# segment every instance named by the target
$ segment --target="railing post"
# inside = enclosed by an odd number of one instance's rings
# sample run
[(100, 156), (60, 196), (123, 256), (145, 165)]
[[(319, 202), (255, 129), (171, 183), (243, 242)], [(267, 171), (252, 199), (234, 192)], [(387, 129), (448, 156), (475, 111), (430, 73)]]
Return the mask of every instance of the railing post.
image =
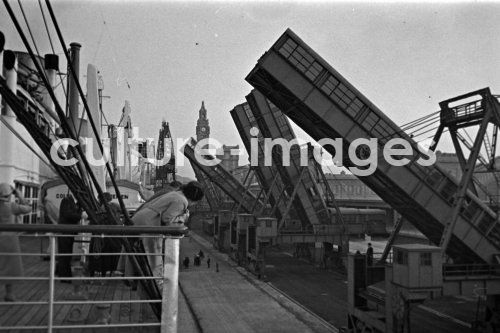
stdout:
[(162, 298), (161, 330), (162, 333), (177, 333), (178, 305), (178, 280), (179, 258), (179, 250), (180, 242), (179, 238), (170, 238), (163, 235), (163, 246), (164, 250), (163, 257), (163, 275)]
[(55, 267), (56, 263), (55, 262), (56, 258), (55, 253), (56, 255), (55, 247), (56, 249), (56, 237), (53, 233), (49, 235), (50, 251), (50, 255), (49, 286), (49, 301), (48, 306), (49, 304), (48, 313), (48, 333), (52, 333), (53, 320), (54, 314), (54, 287)]

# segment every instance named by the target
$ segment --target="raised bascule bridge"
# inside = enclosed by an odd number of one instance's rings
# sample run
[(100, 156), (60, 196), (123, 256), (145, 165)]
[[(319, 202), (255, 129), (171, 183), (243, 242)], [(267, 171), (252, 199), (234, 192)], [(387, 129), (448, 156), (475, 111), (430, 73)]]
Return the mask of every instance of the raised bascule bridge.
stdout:
[[(220, 249), (234, 255), (244, 266), (245, 257), (258, 262), (265, 262), (265, 248), (270, 245), (291, 244), (295, 247), (295, 255), (308, 257), (319, 263), (332, 256), (334, 249), (341, 253), (348, 253), (349, 235), (357, 235), (366, 233), (367, 226), (351, 216), (352, 223), (344, 223), (342, 211), (353, 215), (352, 210), (338, 206), (321, 167), (314, 157), (312, 144), (307, 144), (302, 147), (295, 143), (290, 146), (266, 147), (265, 139), (292, 142), (296, 139), (294, 132), (286, 116), (258, 91), (254, 90), (246, 97), (247, 102), (236, 106), (230, 113), (250, 156), (252, 152), (252, 141), (256, 142), (257, 159), (252, 163), (242, 184), (227, 170), (220, 164), (212, 166), (199, 162), (203, 159), (194, 140), (185, 146), (184, 153), (191, 163), (199, 181), (205, 184), (209, 202), (218, 202), (211, 188), (214, 184), (235, 201), (232, 207), (215, 209), (211, 206), (214, 216), (211, 230), (204, 230), (214, 236), (214, 244)], [(249, 190), (254, 174), (260, 186), (260, 191), (256, 197)], [(362, 215), (365, 210), (354, 211), (354, 215)], [(266, 161), (265, 151), (269, 149), (271, 154)], [(204, 156), (210, 161), (214, 161), (214, 157)], [(251, 247), (256, 244), (257, 252)], [(289, 157), (289, 163), (283, 159)]]
[[(471, 151), (467, 159), (458, 151), (464, 173), (459, 182), (435, 164), (426, 165), (430, 155), (418, 147), (417, 143), (297, 36), (288, 29), (260, 59), (246, 80), (315, 140), (326, 138), (342, 138), (345, 152), (353, 141), (359, 138), (377, 138), (379, 151), (375, 172), (359, 178), (430, 240), (432, 245), (393, 245), (393, 262), (367, 268), (364, 255), (349, 255), (349, 328), (357, 330), (369, 329), (382, 332), (403, 332), (409, 325), (410, 304), (421, 302), (425, 299), (445, 295), (484, 296), (487, 300), (484, 322), (486, 326), (495, 321), (500, 310), (500, 224), (496, 213), (475, 195), (472, 175), (486, 131), (487, 125), (492, 123), (496, 132), (500, 107), (497, 98), (485, 89), (466, 94), (440, 103), (442, 125), (436, 135), (438, 140), (444, 128), (449, 128), (452, 133), (462, 126), (480, 125)], [(406, 140), (413, 152), (405, 157), (410, 161), (402, 166), (395, 166), (388, 163), (381, 152), (385, 144), (395, 138)], [(357, 149), (358, 157), (366, 159), (364, 149)], [(335, 155), (334, 149), (328, 145), (323, 148)], [(350, 165), (348, 158), (344, 156), (344, 165)], [(475, 102), (468, 101), (475, 96)], [(490, 145), (489, 153), (494, 152)]]

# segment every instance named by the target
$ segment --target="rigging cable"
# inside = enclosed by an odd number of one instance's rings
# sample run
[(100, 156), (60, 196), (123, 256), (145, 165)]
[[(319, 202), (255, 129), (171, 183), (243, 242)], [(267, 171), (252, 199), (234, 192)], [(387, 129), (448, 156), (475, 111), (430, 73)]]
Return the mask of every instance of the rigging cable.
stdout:
[[(96, 140), (99, 147), (100, 152), (105, 160), (105, 165), (112, 182), (123, 214), (127, 225), (132, 225), (133, 223), (130, 219), (122, 198), (118, 187), (114, 178), (112, 172), (109, 162), (105, 157), (104, 149), (102, 143), (98, 134), (99, 133), (94, 122), (86, 99), (82, 89), (75, 72), (71, 65), (69, 66), (71, 74), (72, 75), (77, 87), (84, 106), (87, 113), (88, 119), (95, 134), (98, 139)], [(48, 9), (54, 26), (58, 35), (60, 43), (64, 50), (65, 55), (68, 62), (69, 62), (69, 55), (66, 49), (64, 49), (64, 45), (66, 45), (53, 10), (49, 0), (46, 0), (46, 4)], [(98, 191), (102, 196), (102, 191), (99, 186), (91, 169), (90, 171)], [(110, 214), (112, 214), (109, 205), (105, 202), (106, 210)]]
[[(18, 0), (18, 3), (31, 38), (38, 57), (40, 59), (42, 58), (39, 51), (35, 40), (33, 35), (26, 15), (25, 14), (24, 9), (20, 0)], [(45, 75), (45, 72), (39, 73), (38, 70), (33, 70), (23, 63), (19, 64), (29, 71), (33, 73), (41, 79), (41, 75)], [(52, 49), (53, 54), (56, 54), (55, 53), (47, 25), (46, 24), (48, 36)], [(32, 78), (29, 79), (33, 81), (34, 81), (39, 85), (43, 85), (43, 84), (40, 80), (36, 80)], [(58, 74), (61, 82), (62, 84), (62, 77), (60, 72), (58, 70)], [(63, 89), (65, 97), (67, 98), (66, 91), (63, 84)], [(42, 11), (42, 15), (44, 19), (46, 25), (45, 18), (43, 11), (41, 6), (40, 8)], [(40, 4), (40, 0), (39, 0), (39, 4)]]
[(440, 111), (438, 111), (409, 122), (400, 126), (400, 129), (387, 134), (379, 138), (381, 140), (388, 140), (395, 137), (397, 135), (402, 136), (406, 135), (411, 136), (412, 132), (407, 133), (411, 129), (417, 127), (421, 127), (413, 131), (414, 132), (417, 132), (426, 128), (434, 124), (436, 120), (441, 116), (437, 115)]
[(428, 115), (409, 122), (400, 126), (403, 129), (408, 129), (418, 125), (424, 123), (428, 121), (434, 120), (440, 117), (439, 111), (437, 111)]
[(0, 115), (0, 120), (17, 138), (40, 159), (40, 161), (47, 165), (54, 173), (57, 173), (52, 165), (47, 161), (45, 157), (41, 156), (18, 132), (5, 120), (3, 115)]
[(30, 35), (35, 49), (38, 56), (39, 58), (40, 56), (40, 54), (38, 49), (36, 43), (26, 16), (22, 5), (21, 0), (18, 0), (18, 3), (26, 24), (28, 31)]
[(432, 128), (426, 130), (426, 131), (418, 133), (417, 132), (421, 130), (426, 129), (426, 127), (415, 131), (416, 132), (411, 132), (410, 135), (413, 138), (417, 137), (432, 131), (438, 128), (439, 126), (439, 125)]
[[(14, 13), (8, 1), (4, 0), (4, 4), (27, 50), (42, 79), (53, 102), (61, 122), (62, 127), (64, 131), (69, 138), (74, 139), (74, 134), (64, 117), (64, 113), (50, 85), (40, 64), (37, 60), (35, 55)], [(76, 145), (75, 147), (71, 146), (72, 152), (77, 152), (83, 162), (88, 174), (90, 175), (94, 183), (97, 184), (97, 181), (87, 161), (80, 145)], [(89, 204), (91, 203), (97, 206), (94, 196), (90, 196), (91, 201), (82, 203)], [(89, 205), (87, 206), (87, 212), (90, 216), (92, 212)], [(83, 174), (83, 170), (79, 169), (80, 173)], [(100, 187), (96, 189), (100, 192)]]
[[(418, 128), (423, 128), (433, 125), (439, 120), (439, 116), (437, 117), (430, 118), (424, 122), (417, 123), (412, 125), (413, 126), (402, 127), (402, 130), (406, 132), (410, 131), (411, 130), (418, 131)], [(416, 130), (413, 129), (417, 128)]]
[[(52, 40), (48, 25), (46, 19), (42, 4), (41, 5), (41, 0), (38, 0), (39, 7), (41, 12), (44, 23), (49, 41), (51, 46), (52, 53), (56, 55), (55, 50)], [(62, 75), (58, 69), (58, 75), (60, 79), (60, 83), (62, 86), (63, 91), (66, 99), (67, 99), (67, 95), (66, 88), (64, 87)], [(56, 86), (57, 87), (59, 84)]]

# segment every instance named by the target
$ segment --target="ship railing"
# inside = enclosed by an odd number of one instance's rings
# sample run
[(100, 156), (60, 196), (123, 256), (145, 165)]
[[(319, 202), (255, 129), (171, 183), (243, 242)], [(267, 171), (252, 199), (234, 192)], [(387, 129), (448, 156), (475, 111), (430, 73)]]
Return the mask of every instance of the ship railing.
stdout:
[[(41, 331), (52, 332), (56, 330), (91, 329), (127, 329), (140, 330), (141, 328), (156, 327), (162, 332), (173, 333), (177, 332), (179, 251), (180, 241), (187, 233), (188, 229), (184, 225), (149, 227), (114, 225), (43, 225), (5, 224), (0, 226), (0, 235), (15, 235), (49, 240), (49, 269), (48, 276), (6, 276), (0, 277), (0, 285), (13, 280), (17, 282), (27, 282), (48, 281), (48, 297), (44, 294), (42, 299), (29, 301), (0, 301), (0, 307), (47, 305), (48, 307), (45, 323), (37, 325), (30, 325), (28, 320), (26, 325), (6, 325), (0, 321), (0, 332), (13, 330), (26, 331)], [(82, 264), (88, 263), (90, 256), (160, 256), (163, 260), (162, 273), (157, 276), (118, 275), (89, 277), (77, 273), (72, 277), (57, 277), (55, 271), (57, 258), (63, 256), (80, 256)], [(75, 289), (83, 287), (83, 283), (92, 284), (101, 281), (102, 285), (105, 281), (118, 282), (149, 280), (156, 280), (161, 287), (161, 299), (135, 299), (119, 300), (111, 299), (87, 300), (79, 295), (74, 295), (67, 300), (56, 299), (55, 282), (63, 280), (71, 281)], [(95, 252), (89, 253), (88, 245), (83, 245), (80, 253), (57, 254), (56, 249), (57, 239), (61, 237), (75, 237), (75, 241), (84, 244), (89, 244), (91, 238), (119, 238), (126, 239), (130, 238), (141, 239), (152, 238), (162, 241), (163, 252), (132, 253), (128, 252), (110, 253)], [(109, 309), (112, 305), (130, 304), (130, 307), (135, 304), (161, 303), (161, 318), (156, 322), (129, 322), (125, 323), (113, 322), (114, 318), (109, 318), (109, 314), (98, 309)], [(96, 305), (98, 314), (96, 318), (96, 322), (87, 324), (88, 320), (81, 321), (77, 324), (56, 323), (55, 318), (55, 307), (65, 305)], [(47, 253), (41, 252), (18, 252), (0, 253), (0, 256), (45, 257)]]

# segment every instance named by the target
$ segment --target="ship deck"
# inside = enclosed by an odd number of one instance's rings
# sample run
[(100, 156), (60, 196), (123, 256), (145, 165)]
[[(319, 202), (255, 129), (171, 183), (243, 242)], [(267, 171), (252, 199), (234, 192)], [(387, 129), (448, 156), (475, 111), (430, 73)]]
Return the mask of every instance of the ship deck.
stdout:
[[(88, 302), (84, 304), (55, 304), (53, 312), (53, 326), (86, 325), (96, 325), (103, 316), (98, 304), (88, 304), (95, 301), (119, 300), (123, 301), (140, 299), (139, 293), (126, 286), (122, 281), (109, 280), (105, 281), (87, 281), (83, 283), (81, 288), (86, 296), (85, 300), (78, 300), (74, 302)], [(49, 313), (47, 304), (15, 304), (3, 303), (0, 307), (0, 329), (4, 330), (10, 328), (16, 332), (23, 327), (29, 331), (40, 330), (47, 331)], [(109, 324), (125, 324), (126, 326), (115, 329), (122, 331), (144, 332), (157, 331), (158, 327), (130, 327), (131, 324), (146, 323), (158, 323), (148, 303), (126, 303), (110, 304), (106, 311), (110, 315)], [(28, 280), (16, 282), (14, 286), (18, 302), (48, 302), (49, 296), (49, 280)], [(41, 256), (23, 256), (24, 278), (48, 277), (50, 268), (49, 261), (44, 261)], [(54, 301), (73, 301), (78, 282), (70, 284), (55, 280)], [(21, 237), (21, 248), (23, 253), (39, 253), (44, 248), (39, 238), (27, 237)], [(89, 328), (72, 329), (71, 332), (86, 332), (98, 330), (104, 330), (97, 327)], [(0, 288), (0, 300), (3, 301), (5, 294), (4, 288)], [(57, 331), (66, 331), (70, 328), (62, 328)], [(45, 239), (45, 249), (48, 244)]]

